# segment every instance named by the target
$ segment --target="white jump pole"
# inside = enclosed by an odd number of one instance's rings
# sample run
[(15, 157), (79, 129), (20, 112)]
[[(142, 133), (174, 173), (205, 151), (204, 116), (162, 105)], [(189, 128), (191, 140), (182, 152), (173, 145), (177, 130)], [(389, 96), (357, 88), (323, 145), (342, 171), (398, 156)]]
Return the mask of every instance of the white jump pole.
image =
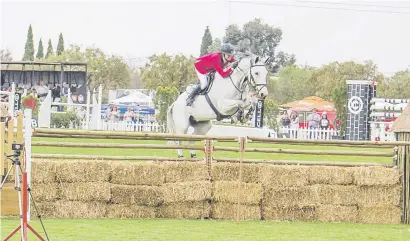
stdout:
[[(31, 161), (32, 153), (31, 145), (32, 135), (32, 109), (28, 108), (24, 110), (24, 137), (25, 155), (27, 178), (28, 189), (29, 188), (31, 188), (31, 169), (32, 159)], [(27, 220), (30, 221), (30, 214), (31, 208), (30, 203), (31, 205), (31, 200), (32, 199), (28, 198), (28, 207)]]

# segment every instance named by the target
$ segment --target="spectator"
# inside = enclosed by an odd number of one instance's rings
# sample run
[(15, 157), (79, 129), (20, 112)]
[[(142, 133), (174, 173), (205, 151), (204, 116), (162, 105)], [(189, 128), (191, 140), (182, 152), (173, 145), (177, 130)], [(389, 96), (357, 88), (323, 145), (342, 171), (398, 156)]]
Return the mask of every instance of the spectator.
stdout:
[(307, 119), (308, 123), (308, 127), (310, 130), (310, 139), (312, 139), (313, 131), (318, 129), (319, 127), (320, 116), (317, 112), (317, 110), (315, 107), (313, 110), (312, 108), (312, 113), (308, 115)]
[(108, 116), (108, 118), (110, 122), (118, 122), (120, 117), (120, 113), (118, 111), (116, 106), (112, 106), (110, 110), (110, 112)]
[[(328, 130), (330, 125), (330, 122), (327, 117), (327, 113), (325, 112), (323, 112), (322, 115), (322, 117), (319, 124), (320, 125), (320, 129), (325, 130)], [(324, 138), (327, 139), (328, 133), (329, 132), (325, 131), (323, 134)]]
[(284, 112), (281, 119), (282, 123), (283, 128), (284, 127), (288, 127), (290, 125), (291, 121), (290, 119), (287, 111), (284, 111)]
[(299, 117), (296, 111), (292, 111), (290, 117), (290, 127), (293, 133), (291, 134), (293, 134), (293, 138), (297, 138), (297, 134), (299, 127)]

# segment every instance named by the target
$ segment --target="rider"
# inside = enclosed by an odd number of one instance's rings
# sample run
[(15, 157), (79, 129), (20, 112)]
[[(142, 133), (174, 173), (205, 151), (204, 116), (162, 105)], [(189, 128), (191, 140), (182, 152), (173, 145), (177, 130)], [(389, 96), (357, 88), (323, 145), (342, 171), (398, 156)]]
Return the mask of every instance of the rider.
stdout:
[[(221, 46), (221, 50), (218, 52), (208, 54), (197, 58), (194, 64), (200, 83), (200, 85), (197, 85), (192, 91), (188, 98), (187, 102), (187, 106), (191, 106), (193, 102), (195, 97), (199, 92), (207, 87), (208, 83), (207, 73), (208, 73), (214, 70), (216, 71), (224, 78), (228, 77), (232, 71), (232, 67), (225, 70), (223, 68), (229, 63), (236, 62), (233, 56), (234, 52), (234, 48), (230, 43), (226, 43)], [(235, 63), (233, 67), (235, 69)]]

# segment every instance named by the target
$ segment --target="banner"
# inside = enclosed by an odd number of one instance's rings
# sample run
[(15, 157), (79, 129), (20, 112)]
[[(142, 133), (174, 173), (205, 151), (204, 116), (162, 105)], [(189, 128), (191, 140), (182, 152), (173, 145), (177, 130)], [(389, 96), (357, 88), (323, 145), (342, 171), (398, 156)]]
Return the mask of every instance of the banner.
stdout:
[(261, 128), (263, 127), (263, 122), (264, 104), (264, 100), (260, 99), (259, 99), (256, 106), (255, 113), (255, 120), (254, 127)]

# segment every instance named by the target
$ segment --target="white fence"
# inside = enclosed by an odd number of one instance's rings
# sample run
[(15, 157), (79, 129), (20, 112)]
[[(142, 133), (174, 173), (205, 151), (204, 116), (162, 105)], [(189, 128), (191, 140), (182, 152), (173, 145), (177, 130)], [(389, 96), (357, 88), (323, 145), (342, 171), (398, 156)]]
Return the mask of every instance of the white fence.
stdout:
[(280, 127), (278, 135), (283, 134), (281, 135), (285, 134), (286, 138), (305, 139), (317, 139), (328, 140), (332, 139), (332, 136), (338, 136), (339, 134), (338, 130), (332, 129), (318, 129), (300, 128)]
[[(101, 119), (100, 126), (96, 128), (98, 128), (98, 130), (102, 130), (123, 131), (130, 131), (151, 132), (166, 132), (165, 126), (161, 125), (157, 123), (146, 122), (144, 123), (138, 123), (125, 121), (113, 122), (109, 122)], [(87, 121), (81, 121), (79, 126), (73, 126), (73, 124), (70, 128), (84, 129), (85, 130), (89, 129), (88, 126), (92, 126), (91, 124), (87, 126)]]

